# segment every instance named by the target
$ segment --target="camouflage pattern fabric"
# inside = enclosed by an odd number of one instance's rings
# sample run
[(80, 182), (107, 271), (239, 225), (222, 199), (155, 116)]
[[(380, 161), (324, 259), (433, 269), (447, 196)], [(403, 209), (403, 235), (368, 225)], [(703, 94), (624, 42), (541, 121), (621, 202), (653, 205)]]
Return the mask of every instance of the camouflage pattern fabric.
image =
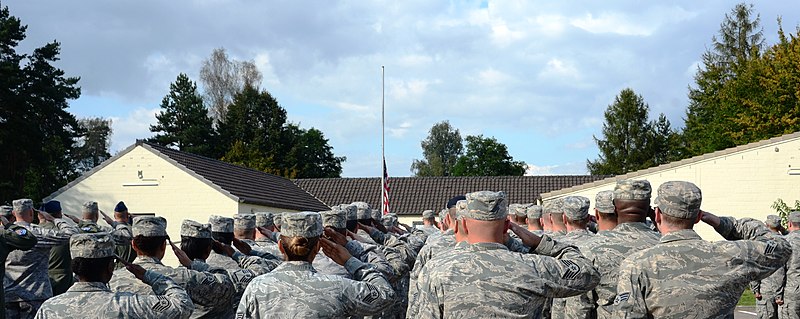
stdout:
[(789, 260), (786, 264), (786, 282), (784, 292), (784, 306), (789, 315), (788, 318), (793, 319), (800, 319), (800, 230), (796, 230), (791, 232), (783, 238), (790, 243), (792, 250), (791, 256)]
[[(10, 253), (16, 250), (22, 251), (32, 249), (37, 243), (37, 238), (24, 227), (12, 224), (6, 229), (0, 230), (0, 271), (5, 272), (5, 267), (7, 258)], [(4, 300), (4, 289), (0, 286), (0, 301)], [(5, 313), (5, 308), (0, 311), (0, 319), (6, 318)]]
[[(580, 294), (580, 295), (567, 298), (554, 299), (552, 304), (551, 313), (551, 318), (556, 319), (562, 319), (581, 318), (576, 314), (567, 313), (566, 304), (572, 302), (580, 302), (580, 298), (586, 294)], [(584, 228), (579, 230), (574, 230), (569, 232), (559, 240), (559, 242), (575, 246), (582, 252), (586, 249), (586, 243), (595, 235)]]
[[(751, 290), (754, 294), (759, 293), (761, 294), (761, 299), (756, 301), (756, 309), (760, 318), (767, 319), (778, 319), (783, 306), (776, 303), (776, 300), (784, 300), (784, 289), (786, 281), (786, 265), (778, 268), (773, 274), (766, 278), (750, 282)], [(781, 234), (775, 234), (779, 236)]]

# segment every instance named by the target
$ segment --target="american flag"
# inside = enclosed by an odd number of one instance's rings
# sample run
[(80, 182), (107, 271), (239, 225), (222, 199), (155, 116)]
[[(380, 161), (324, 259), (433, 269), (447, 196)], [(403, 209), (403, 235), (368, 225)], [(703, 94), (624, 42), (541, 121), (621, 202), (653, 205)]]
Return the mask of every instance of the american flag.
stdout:
[(385, 215), (390, 213), (389, 198), (390, 187), (389, 184), (389, 177), (388, 172), (386, 167), (385, 156), (383, 159), (383, 171), (382, 182), (383, 186), (382, 195), (382, 213)]

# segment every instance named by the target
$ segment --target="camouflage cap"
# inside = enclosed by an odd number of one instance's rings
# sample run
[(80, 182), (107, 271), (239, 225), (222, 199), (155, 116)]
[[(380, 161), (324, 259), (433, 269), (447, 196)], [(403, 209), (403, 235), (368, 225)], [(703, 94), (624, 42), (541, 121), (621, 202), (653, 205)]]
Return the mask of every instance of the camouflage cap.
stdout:
[(84, 233), (72, 235), (69, 241), (69, 249), (72, 258), (88, 258), (93, 259), (110, 257), (115, 255), (114, 248), (114, 242), (109, 234), (101, 232), (102, 233)]
[(181, 236), (204, 239), (205, 238), (211, 239), (212, 237), (211, 226), (208, 224), (201, 224), (195, 221), (191, 220), (183, 220), (181, 227), (180, 234)]
[(282, 212), (280, 213), (274, 213), (273, 216), (273, 225), (280, 227), (282, 226), (282, 217), (284, 213)]
[(327, 211), (320, 212), (321, 217), (322, 221), (324, 227), (330, 227), (338, 229), (345, 229), (347, 224), (347, 211), (340, 208), (334, 208), (334, 209)]
[(518, 205), (515, 211), (515, 215), (518, 217), (527, 217), (527, 208), (529, 204), (518, 204)]
[(590, 201), (588, 198), (581, 196), (566, 196), (563, 201), (563, 209), (564, 213), (569, 220), (576, 221), (583, 220), (588, 217), (588, 210), (590, 205)]
[(600, 213), (609, 214), (614, 213), (616, 207), (613, 205), (614, 191), (608, 190), (597, 192), (595, 202), (595, 207)]
[(397, 216), (389, 214), (390, 215), (384, 215), (381, 219), (381, 223), (386, 227), (390, 227), (399, 225), (398, 224), (398, 220)]
[(508, 205), (508, 210), (507, 214), (510, 216), (515, 216), (517, 210), (520, 205), (521, 204), (514, 203), (512, 203)]
[(542, 206), (534, 204), (531, 204), (526, 210), (527, 218), (530, 219), (540, 219), (542, 216), (542, 210), (543, 212)]
[(12, 202), (13, 208), (13, 212), (22, 212), (33, 209), (33, 203), (31, 199), (17, 199)]
[(234, 221), (233, 218), (215, 215), (211, 215), (208, 220), (211, 227), (212, 232), (227, 233), (233, 233), (233, 225)]
[(617, 181), (614, 191), (613, 199), (628, 200), (650, 200), (652, 191), (649, 181), (645, 180), (632, 180), (621, 180)]
[(463, 217), (477, 220), (490, 221), (505, 219), (507, 215), (508, 205), (506, 198), (506, 194), (504, 192), (480, 191), (466, 194), (467, 207)]
[(433, 210), (426, 210), (422, 212), (422, 218), (424, 219), (428, 219), (435, 218), (436, 215), (435, 214)]
[(552, 210), (553, 201), (551, 200), (544, 200), (542, 206), (542, 216), (545, 217), (550, 214), (550, 213)]
[(166, 228), (167, 226), (167, 221), (165, 218), (157, 216), (139, 216), (133, 220), (132, 229), (133, 236), (156, 237), (167, 236)]
[(245, 230), (251, 230), (255, 229), (256, 225), (256, 218), (255, 214), (245, 213), (241, 213), (234, 215), (234, 229)]
[(381, 210), (376, 209), (372, 209), (371, 212), (371, 218), (375, 220), (381, 220), (381, 219), (383, 215), (381, 211)]
[(1, 206), (0, 207), (0, 215), (1, 215), (5, 217), (11, 216), (13, 211), (13, 206), (3, 205)]
[(350, 205), (354, 205), (356, 208), (356, 217), (358, 220), (367, 219), (371, 219), (371, 210), (369, 204), (365, 202), (354, 202)]
[(447, 208), (443, 209), (439, 212), (439, 216), (440, 222), (442, 222), (446, 219), (445, 218), (449, 211), (449, 209), (445, 209)]
[(563, 212), (563, 198), (558, 198), (550, 200), (547, 204), (546, 203), (543, 211), (543, 214), (547, 215), (548, 214), (562, 214)]
[(800, 211), (791, 211), (788, 216), (788, 221), (792, 223), (800, 224)]
[(258, 227), (270, 227), (274, 225), (273, 218), (273, 214), (270, 212), (256, 212), (255, 215), (255, 226)]
[(314, 212), (300, 212), (298, 213), (290, 213), (283, 215), (282, 222), (281, 235), (288, 237), (303, 237), (307, 238), (320, 236), (323, 232), (323, 228), (321, 214)]
[(461, 219), (467, 213), (468, 209), (467, 200), (458, 200), (454, 206), (452, 206), (456, 208), (456, 219)]
[(770, 227), (776, 228), (780, 226), (781, 226), (781, 219), (779, 216), (775, 215), (768, 215), (766, 219), (765, 224)]
[(346, 212), (347, 220), (350, 221), (354, 221), (358, 219), (357, 212), (358, 211), (356, 205), (350, 204), (343, 204), (339, 205), (339, 207)]
[(655, 202), (662, 214), (678, 218), (687, 219), (696, 219), (699, 213), (702, 199), (701, 190), (695, 184), (684, 181), (669, 181), (660, 185), (657, 191), (658, 195)]
[(87, 214), (98, 214), (99, 210), (98, 205), (98, 203), (94, 201), (88, 201), (83, 203), (82, 208), (82, 213)]

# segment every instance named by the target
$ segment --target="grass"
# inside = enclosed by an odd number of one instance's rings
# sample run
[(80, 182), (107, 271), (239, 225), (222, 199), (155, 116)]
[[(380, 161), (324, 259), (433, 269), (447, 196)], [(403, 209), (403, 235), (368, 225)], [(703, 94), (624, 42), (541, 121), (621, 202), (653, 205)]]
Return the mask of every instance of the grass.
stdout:
[(738, 306), (754, 306), (756, 305), (756, 301), (754, 295), (750, 289), (749, 288), (744, 291), (744, 292), (738, 303)]

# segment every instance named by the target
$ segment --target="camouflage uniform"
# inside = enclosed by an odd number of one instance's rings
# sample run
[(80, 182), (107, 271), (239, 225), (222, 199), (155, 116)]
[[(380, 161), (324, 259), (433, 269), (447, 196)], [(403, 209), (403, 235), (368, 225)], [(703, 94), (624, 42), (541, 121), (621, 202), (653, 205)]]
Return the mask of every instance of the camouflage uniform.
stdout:
[[(581, 251), (601, 274), (601, 281), (595, 289), (586, 293), (578, 298), (580, 301), (572, 299), (566, 306), (566, 312), (578, 318), (597, 318), (604, 319), (615, 318), (611, 316), (613, 303), (617, 294), (616, 290), (619, 264), (630, 254), (656, 245), (661, 235), (640, 222), (620, 223), (613, 229), (605, 232), (601, 232), (583, 245)], [(650, 200), (651, 190), (649, 182), (642, 180), (623, 180), (617, 182), (614, 193), (614, 199), (641, 200)]]
[[(268, 253), (282, 260), (283, 256), (278, 247), (276, 242), (266, 237), (257, 237), (253, 245), (255, 246), (251, 245), (252, 248), (262, 253)], [(274, 226), (273, 214), (268, 212), (256, 212), (256, 227), (265, 227), (265, 228)]]
[[(529, 223), (533, 220), (538, 220), (542, 218), (542, 215), (543, 211), (542, 206), (533, 204), (531, 204), (526, 208), (527, 219)], [(528, 228), (528, 230), (538, 236), (540, 236), (544, 234), (543, 230), (535, 230)]]
[[(593, 288), (599, 280), (599, 275), (575, 247), (555, 242), (545, 235), (534, 251), (536, 255), (510, 252), (504, 244), (486, 242), (470, 244), (465, 241), (457, 244), (452, 250), (446, 251), (432, 259), (423, 268), (410, 296), (417, 298), (409, 300), (408, 318), (459, 318), (504, 317), (539, 318), (547, 298), (572, 296)], [(478, 192), (467, 194), (468, 208), (462, 218), (492, 221), (505, 219), (506, 211), (503, 193)]]
[[(156, 272), (147, 270), (145, 274), (145, 282), (152, 287), (151, 292), (156, 295), (139, 295), (128, 293), (113, 293), (105, 282), (77, 282), (63, 294), (45, 301), (36, 314), (36, 318), (178, 318), (188, 318), (194, 308), (187, 292), (169, 278)], [(111, 239), (104, 233), (97, 234), (77, 234), (70, 241), (71, 255), (75, 258), (106, 258), (114, 255), (114, 246)]]
[[(28, 250), (32, 248), (37, 244), (37, 240), (35, 236), (25, 228), (21, 226), (11, 224), (0, 231), (0, 272), (5, 273), (5, 263), (6, 259), (11, 252), (17, 250)], [(4, 302), (4, 289), (0, 286), (0, 302)], [(9, 206), (3, 206), (4, 216), (13, 209)], [(0, 319), (5, 319), (5, 310), (3, 309), (0, 313)]]
[[(580, 196), (570, 196), (564, 199), (563, 207), (565, 216), (571, 220), (585, 220), (589, 218), (588, 211), (590, 203), (588, 198)], [(593, 238), (595, 234), (585, 229), (573, 229), (563, 236), (559, 242), (577, 247), (582, 252), (586, 250), (587, 242)], [(554, 299), (551, 312), (551, 318), (579, 318), (578, 314), (567, 313), (566, 304), (570, 303), (581, 302), (581, 296), (584, 296), (585, 294), (580, 295), (567, 298)]]
[[(393, 302), (394, 291), (381, 273), (369, 265), (351, 257), (344, 266), (355, 280), (344, 279), (340, 277), (318, 274), (309, 262), (297, 261), (289, 261), (282, 264), (271, 273), (255, 278), (247, 288), (237, 310), (237, 318), (297, 317), (302, 318), (343, 318), (356, 315), (371, 315), (379, 313)], [(282, 231), (285, 236), (310, 238), (322, 235), (322, 223), (319, 213), (292, 213), (284, 216)]]
[[(749, 281), (762, 279), (784, 265), (792, 252), (788, 242), (770, 231), (759, 221), (747, 218), (737, 220), (729, 217), (720, 217), (720, 223), (714, 229), (728, 241), (714, 242), (705, 241), (692, 229), (681, 229), (665, 234), (658, 245), (649, 249), (633, 253), (622, 263), (617, 289), (614, 318), (732, 318), (735, 307)], [(699, 188), (688, 182), (677, 181), (664, 183), (659, 187), (656, 201), (661, 215), (688, 220), (696, 220), (699, 214), (702, 196)]]
[[(785, 310), (788, 314), (788, 318), (793, 319), (800, 319), (800, 230), (795, 230), (784, 236), (785, 240), (791, 244), (792, 252), (790, 259), (786, 264), (786, 280), (784, 294), (784, 304)], [(800, 213), (796, 212), (792, 212), (789, 216), (789, 221), (793, 223), (800, 224)]]
[[(783, 319), (784, 316), (778, 314), (783, 311), (784, 306), (776, 304), (776, 300), (783, 300), (784, 290), (786, 279), (786, 268), (785, 265), (776, 270), (772, 275), (764, 279), (751, 282), (751, 292), (761, 294), (761, 299), (756, 301), (756, 309), (761, 319)], [(773, 215), (768, 215), (765, 223), (767, 226), (774, 227), (780, 226), (781, 221), (779, 216)], [(781, 236), (777, 232), (776, 235)]]

